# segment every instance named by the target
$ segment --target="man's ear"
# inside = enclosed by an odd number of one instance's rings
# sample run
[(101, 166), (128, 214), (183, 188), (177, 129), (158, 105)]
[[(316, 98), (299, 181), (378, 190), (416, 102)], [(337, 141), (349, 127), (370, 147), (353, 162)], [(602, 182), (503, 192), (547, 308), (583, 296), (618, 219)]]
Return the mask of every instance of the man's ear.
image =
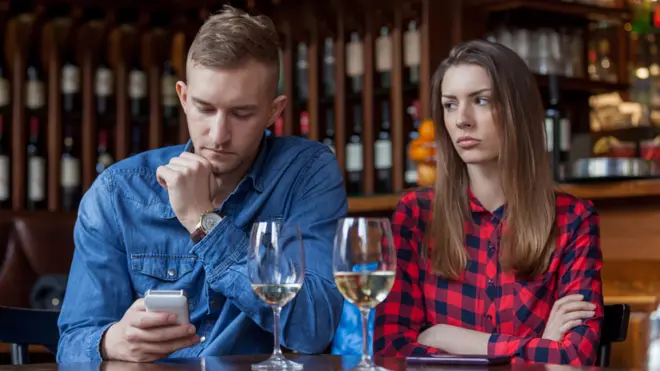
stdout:
[(281, 115), (287, 104), (288, 100), (285, 95), (279, 95), (274, 99), (271, 110), (271, 113), (268, 120), (267, 127), (269, 127), (273, 125), (278, 117)]
[(176, 84), (176, 91), (179, 98), (180, 103), (185, 113), (187, 114), (187, 108), (188, 88), (186, 84), (182, 81), (178, 81)]

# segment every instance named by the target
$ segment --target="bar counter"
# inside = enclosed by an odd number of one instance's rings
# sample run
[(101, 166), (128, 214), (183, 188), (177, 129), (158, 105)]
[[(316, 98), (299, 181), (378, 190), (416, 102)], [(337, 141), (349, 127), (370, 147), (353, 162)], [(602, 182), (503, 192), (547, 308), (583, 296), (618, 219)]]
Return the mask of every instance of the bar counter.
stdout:
[[(101, 362), (97, 363), (57, 364), (36, 364), (17, 366), (0, 366), (0, 371), (56, 371), (60, 370), (73, 371), (171, 371), (175, 370), (194, 371), (249, 371), (252, 364), (260, 362), (269, 356), (244, 356), (206, 357), (198, 359), (184, 359), (147, 363)], [(393, 371), (413, 370), (444, 371), (565, 371), (591, 370), (595, 371), (601, 369), (597, 367), (576, 367), (560, 365), (545, 365), (541, 364), (527, 365), (475, 366), (406, 365), (405, 360), (392, 358), (376, 358), (376, 363), (381, 366)], [(303, 370), (320, 371), (337, 371), (348, 370), (358, 363), (360, 357), (344, 357), (325, 355), (304, 356), (292, 355), (287, 355), (288, 359), (294, 360), (304, 365)], [(605, 367), (601, 370), (610, 370)]]

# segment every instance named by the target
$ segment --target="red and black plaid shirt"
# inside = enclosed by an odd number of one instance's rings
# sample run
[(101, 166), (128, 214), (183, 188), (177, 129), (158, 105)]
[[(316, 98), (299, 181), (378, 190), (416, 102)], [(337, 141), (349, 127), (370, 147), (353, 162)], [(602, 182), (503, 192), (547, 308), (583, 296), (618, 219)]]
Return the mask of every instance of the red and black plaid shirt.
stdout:
[[(556, 201), (559, 232), (557, 247), (552, 255), (548, 272), (530, 280), (521, 280), (501, 269), (498, 256), (504, 206), (491, 213), (470, 193), (470, 207), (474, 223), (466, 222), (468, 261), (461, 279), (456, 281), (443, 279), (432, 273), (430, 261), (420, 257), (420, 249), (425, 240), (425, 231), (432, 218), (433, 190), (423, 189), (405, 195), (399, 203), (393, 217), (392, 227), (397, 253), (396, 281), (387, 299), (377, 307), (374, 335), (374, 350), (377, 355), (392, 357), (422, 356), (443, 352), (417, 343), (419, 332), (436, 324), (447, 324), (491, 334), (487, 350), (490, 355), (513, 355), (513, 362), (532, 362), (580, 365), (593, 365), (596, 359), (603, 315), (603, 303), (601, 277), (602, 257), (599, 238), (599, 218), (592, 204), (563, 193), (557, 193)], [(541, 338), (554, 301), (569, 294), (582, 294), (586, 300), (597, 305), (595, 316), (567, 332), (561, 341), (553, 341)]]

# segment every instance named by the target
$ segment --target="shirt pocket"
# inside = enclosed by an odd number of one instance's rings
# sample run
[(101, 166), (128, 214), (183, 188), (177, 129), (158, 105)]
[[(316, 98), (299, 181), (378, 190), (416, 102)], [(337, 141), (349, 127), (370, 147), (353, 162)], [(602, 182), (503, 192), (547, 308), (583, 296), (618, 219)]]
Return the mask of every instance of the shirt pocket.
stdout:
[(517, 336), (540, 336), (543, 332), (551, 311), (554, 300), (555, 286), (552, 274), (549, 272), (541, 276), (532, 278), (528, 280), (523, 279), (517, 280), (512, 284), (514, 301), (513, 318)]
[(139, 295), (143, 295), (148, 290), (186, 290), (193, 281), (198, 258), (194, 255), (175, 255), (153, 254), (133, 254), (131, 257), (131, 268), (134, 286), (135, 289)]

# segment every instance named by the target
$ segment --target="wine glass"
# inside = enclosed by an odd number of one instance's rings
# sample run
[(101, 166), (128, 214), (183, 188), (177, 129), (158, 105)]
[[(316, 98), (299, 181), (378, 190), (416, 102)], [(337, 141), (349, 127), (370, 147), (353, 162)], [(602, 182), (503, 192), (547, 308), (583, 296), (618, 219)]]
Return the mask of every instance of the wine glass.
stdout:
[(257, 296), (272, 308), (274, 315), (273, 325), (274, 347), (272, 355), (265, 361), (252, 365), (253, 370), (297, 370), (302, 369), (303, 365), (286, 359), (282, 353), (280, 346), (280, 317), (281, 309), (295, 297), (301, 288), (304, 280), (305, 272), (305, 260), (303, 243), (299, 227), (294, 223), (287, 223), (280, 219), (255, 222), (252, 227), (247, 262), (247, 269), (252, 288)]
[(352, 370), (387, 370), (375, 365), (368, 349), (368, 320), (370, 311), (386, 298), (394, 284), (396, 263), (396, 254), (389, 220), (385, 218), (363, 218), (343, 218), (338, 223), (334, 242), (333, 255), (333, 266), (334, 278), (339, 291), (347, 300), (358, 308), (362, 315), (363, 353), (360, 362)]

